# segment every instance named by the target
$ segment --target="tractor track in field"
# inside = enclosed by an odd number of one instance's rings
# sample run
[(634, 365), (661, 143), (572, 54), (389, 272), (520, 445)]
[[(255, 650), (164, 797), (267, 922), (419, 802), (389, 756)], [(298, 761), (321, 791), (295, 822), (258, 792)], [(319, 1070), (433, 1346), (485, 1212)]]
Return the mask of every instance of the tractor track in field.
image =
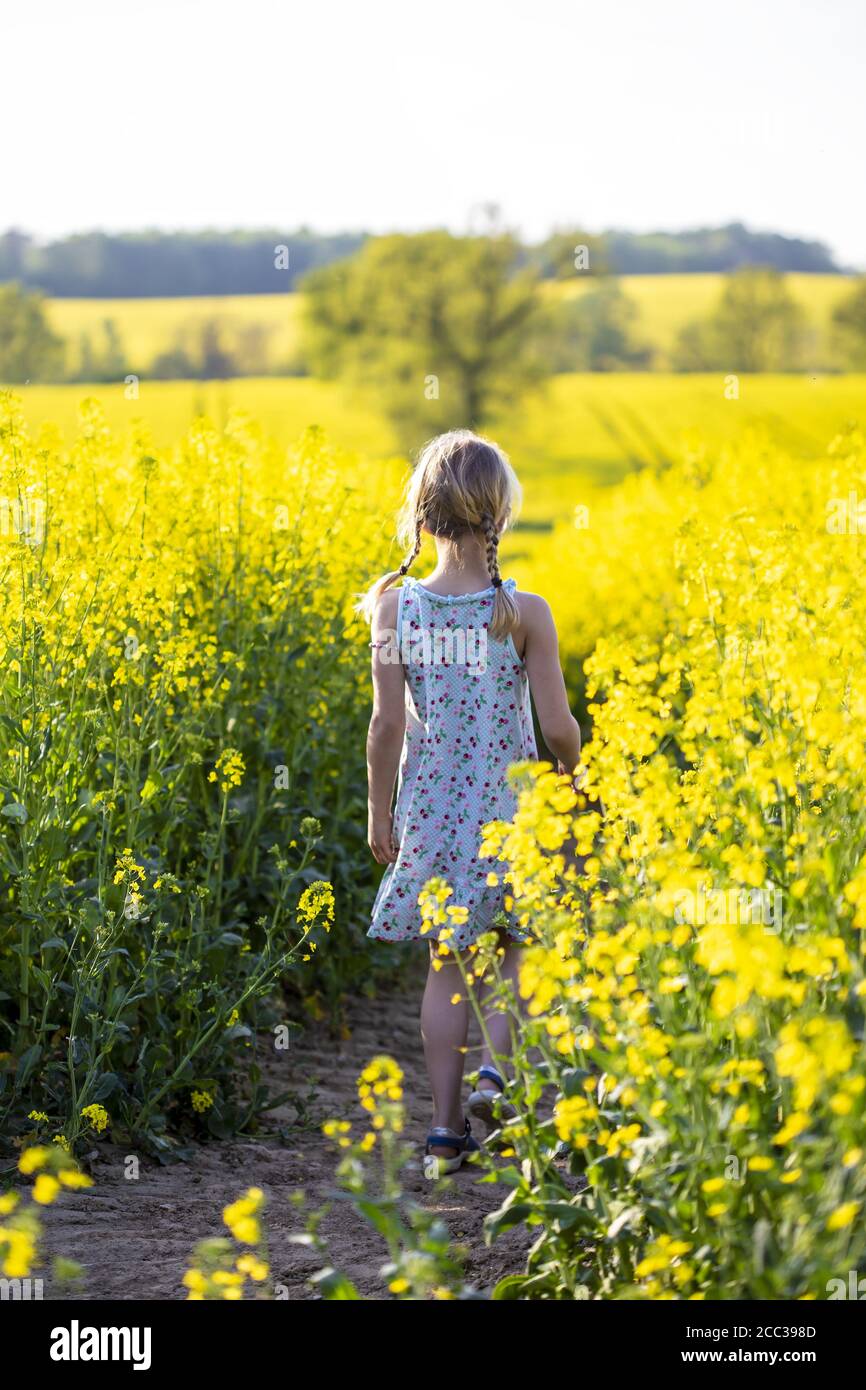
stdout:
[[(355, 1133), (362, 1133), (356, 1087), (358, 1074), (372, 1057), (383, 1052), (396, 1058), (405, 1073), (406, 1140), (422, 1142), (431, 1116), (418, 1021), (421, 984), (397, 993), (349, 1002), (346, 1038), (336, 1038), (324, 1024), (312, 1023), (289, 1051), (270, 1058), (264, 1072), (273, 1092), (310, 1096), (302, 1114), (289, 1102), (266, 1115), (267, 1133), (195, 1145), (190, 1160), (164, 1165), (142, 1157), (137, 1181), (124, 1177), (125, 1150), (104, 1144), (90, 1167), (95, 1187), (82, 1192), (66, 1192), (41, 1214), (45, 1231), (44, 1296), (48, 1299), (174, 1300), (187, 1297), (181, 1281), (197, 1241), (226, 1233), (221, 1209), (249, 1186), (260, 1186), (267, 1195), (266, 1221), (272, 1285), (280, 1299), (314, 1300), (320, 1297), (308, 1280), (324, 1263), (322, 1256), (289, 1238), (303, 1229), (302, 1216), (287, 1199), (302, 1188), (309, 1208), (317, 1208), (334, 1193), (335, 1145), (321, 1134), (321, 1122), (332, 1118), (352, 1120)], [(484, 1217), (500, 1206), (510, 1190), (502, 1183), (479, 1183), (480, 1170), (469, 1164), (438, 1190), (424, 1180), (416, 1163), (405, 1175), (404, 1190), (408, 1199), (435, 1208), (456, 1242), (467, 1248), (466, 1279), (480, 1292), (488, 1292), (501, 1276), (523, 1270), (527, 1251), (538, 1232), (517, 1226), (486, 1247), (482, 1229)], [(365, 1299), (390, 1298), (379, 1271), (387, 1256), (383, 1240), (344, 1198), (337, 1198), (319, 1229), (328, 1241), (330, 1264), (350, 1278)], [(54, 1285), (49, 1261), (58, 1254), (78, 1260), (87, 1270), (85, 1283), (72, 1294)], [(477, 1036), (470, 1034), (469, 1067)]]

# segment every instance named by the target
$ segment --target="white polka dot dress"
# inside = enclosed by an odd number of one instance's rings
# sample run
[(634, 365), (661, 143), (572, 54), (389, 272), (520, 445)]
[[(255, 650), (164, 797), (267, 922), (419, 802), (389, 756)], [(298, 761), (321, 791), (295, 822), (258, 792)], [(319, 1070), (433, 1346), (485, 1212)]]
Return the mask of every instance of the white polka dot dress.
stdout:
[[(486, 883), (495, 862), (478, 858), (483, 824), (512, 817), (516, 800), (504, 777), (510, 763), (537, 757), (527, 675), (510, 636), (503, 641), (488, 637), (496, 589), (458, 596), (439, 596), (407, 576), (399, 593), (397, 627), (400, 655), (406, 678), (406, 728), (400, 764), (393, 827), (399, 850), (396, 861), (386, 868), (374, 903), (368, 937), (394, 941), (434, 939), (437, 927), (423, 934), (418, 896), (427, 879), (444, 878), (454, 891), (447, 904), (469, 909), (466, 923), (452, 926), (449, 944), (460, 949), (469, 945), (504, 912), (504, 888)], [(508, 913), (506, 929), (513, 940), (525, 938)], [(509, 579), (502, 586), (513, 593), (516, 581)]]

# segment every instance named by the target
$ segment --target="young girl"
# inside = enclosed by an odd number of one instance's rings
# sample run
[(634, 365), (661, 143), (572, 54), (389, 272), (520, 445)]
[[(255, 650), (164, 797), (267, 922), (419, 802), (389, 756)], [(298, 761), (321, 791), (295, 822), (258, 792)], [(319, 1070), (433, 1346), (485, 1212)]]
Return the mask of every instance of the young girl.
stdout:
[[(402, 566), (373, 584), (362, 605), (372, 624), (374, 702), (367, 743), (369, 790), (368, 841), (377, 862), (387, 865), (374, 904), (368, 936), (390, 941), (429, 940), (431, 960), (421, 1011), (421, 1029), (433, 1100), (433, 1121), (423, 1154), (426, 1174), (454, 1171), (477, 1146), (460, 1103), (469, 1013), (454, 952), (468, 948), (483, 931), (497, 930), (504, 953), (500, 972), (517, 987), (521, 932), (504, 911), (502, 886), (488, 886), (490, 863), (477, 857), (484, 823), (512, 817), (516, 801), (505, 779), (509, 763), (537, 756), (530, 702), (530, 689), (544, 740), (562, 770), (577, 770), (581, 734), (568, 706), (552, 612), (543, 597), (517, 591), (513, 580), (500, 578), (497, 545), (519, 502), (519, 485), (506, 456), (493, 443), (462, 429), (440, 436), (424, 447), (409, 483), (399, 530), (409, 550)], [(507, 1015), (492, 1009), (486, 1021), (492, 1051), (485, 1046), (475, 1092), (468, 1098), (468, 1112), (494, 1129), (494, 1106), (506, 1083), (492, 1064), (494, 1055), (506, 1056), (510, 1045)], [(451, 955), (437, 955), (433, 931), (423, 934), (418, 894), (430, 878), (444, 878), (453, 890), (452, 903), (468, 909), (468, 919), (447, 938)], [(423, 582), (408, 575), (426, 533), (435, 539), (438, 563)], [(480, 986), (482, 1011), (490, 987)]]

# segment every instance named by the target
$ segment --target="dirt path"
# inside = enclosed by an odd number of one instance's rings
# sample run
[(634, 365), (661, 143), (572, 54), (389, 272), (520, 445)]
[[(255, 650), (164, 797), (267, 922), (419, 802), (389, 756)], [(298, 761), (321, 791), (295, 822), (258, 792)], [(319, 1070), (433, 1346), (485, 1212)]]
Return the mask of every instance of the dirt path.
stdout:
[[(191, 1161), (167, 1166), (142, 1159), (137, 1182), (124, 1178), (124, 1152), (106, 1145), (92, 1165), (95, 1188), (82, 1193), (68, 1192), (43, 1214), (48, 1255), (63, 1254), (79, 1260), (89, 1272), (78, 1298), (175, 1299), (186, 1297), (180, 1281), (194, 1245), (203, 1238), (223, 1233), (221, 1209), (248, 1186), (259, 1185), (268, 1196), (267, 1221), (273, 1284), (284, 1286), (291, 1300), (319, 1297), (306, 1281), (323, 1263), (320, 1256), (288, 1241), (303, 1225), (287, 1197), (303, 1187), (309, 1207), (318, 1207), (333, 1190), (334, 1146), (321, 1135), (321, 1121), (330, 1118), (360, 1119), (355, 1080), (365, 1064), (377, 1053), (393, 1054), (404, 1070), (408, 1140), (422, 1140), (430, 1118), (418, 1021), (420, 986), (401, 994), (354, 1001), (349, 1008), (349, 1037), (336, 1041), (323, 1026), (313, 1025), (287, 1053), (276, 1054), (268, 1069), (273, 1094), (290, 1089), (311, 1102), (299, 1124), (295, 1107), (289, 1104), (268, 1114), (265, 1121), (273, 1133), (198, 1146)], [(436, 1194), (417, 1169), (407, 1174), (405, 1188), (410, 1199), (434, 1206), (456, 1240), (470, 1248), (466, 1275), (479, 1291), (488, 1290), (502, 1275), (523, 1269), (526, 1250), (537, 1233), (518, 1228), (503, 1235), (491, 1249), (483, 1245), (483, 1216), (500, 1205), (509, 1190), (501, 1184), (479, 1184), (479, 1171), (468, 1166), (453, 1177), (444, 1193)], [(333, 1265), (349, 1276), (366, 1298), (388, 1297), (378, 1271), (386, 1255), (382, 1241), (345, 1201), (338, 1201), (323, 1223)], [(44, 1269), (45, 1297), (70, 1297), (53, 1288), (49, 1270)]]

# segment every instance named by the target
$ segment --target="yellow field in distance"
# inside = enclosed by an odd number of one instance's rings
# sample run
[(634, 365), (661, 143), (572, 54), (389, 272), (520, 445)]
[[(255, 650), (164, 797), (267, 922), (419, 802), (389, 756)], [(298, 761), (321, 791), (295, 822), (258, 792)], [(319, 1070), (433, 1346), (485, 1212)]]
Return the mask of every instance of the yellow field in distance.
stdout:
[[(605, 486), (646, 465), (661, 467), (694, 447), (722, 449), (750, 433), (762, 435), (800, 459), (822, 456), (831, 438), (851, 420), (866, 420), (866, 377), (804, 375), (740, 377), (738, 400), (727, 399), (722, 374), (613, 373), (561, 375), (490, 424), (488, 432), (507, 450), (525, 483), (525, 520), (545, 524), (563, 518), (589, 487)], [(146, 422), (157, 445), (169, 447), (198, 415), (204, 414), (221, 426), (233, 411), (246, 411), (279, 443), (291, 444), (308, 425), (320, 425), (335, 444), (372, 460), (399, 452), (394, 436), (371, 391), (362, 394), (338, 384), (307, 378), (255, 378), (218, 382), (141, 382), (139, 399), (127, 400), (122, 385), (18, 387), (29, 426), (57, 423), (68, 440), (75, 434), (79, 402), (89, 395), (101, 401), (109, 424), (122, 432), (138, 419)]]
[(300, 295), (287, 294), (211, 297), (121, 299), (53, 299), (48, 301), (48, 312), (52, 328), (69, 343), (67, 367), (74, 369), (80, 360), (82, 334), (87, 334), (96, 348), (101, 344), (104, 320), (113, 320), (132, 370), (145, 371), (159, 354), (170, 351), (181, 335), (192, 333), (206, 321), (217, 320), (231, 336), (235, 330), (256, 327), (266, 335), (267, 363), (275, 370), (296, 358), (298, 348)]
[[(95, 346), (100, 342), (104, 320), (113, 319), (132, 369), (144, 372), (159, 354), (172, 350), (179, 336), (208, 320), (219, 320), (231, 335), (235, 329), (259, 328), (266, 336), (266, 358), (270, 370), (280, 370), (299, 356), (300, 294), (184, 298), (126, 299), (55, 299), (48, 302), (51, 324), (68, 343), (69, 366), (72, 370), (80, 359), (81, 334), (88, 334)], [(721, 291), (723, 276), (715, 274), (670, 274), (621, 277), (623, 291), (633, 299), (639, 311), (635, 332), (658, 348), (663, 365), (682, 326), (710, 313)], [(851, 284), (848, 276), (793, 274), (787, 277), (790, 291), (804, 309), (816, 333), (818, 347), (826, 343), (832, 312)], [(594, 281), (577, 277), (573, 283), (549, 284), (547, 293), (567, 296), (586, 293)]]
[[(711, 313), (721, 293), (724, 276), (710, 273), (693, 274), (639, 275), (620, 278), (621, 289), (636, 303), (639, 313), (635, 330), (664, 354), (670, 353), (681, 329), (692, 320), (704, 318)], [(833, 309), (850, 288), (852, 277), (837, 275), (791, 273), (786, 278), (789, 291), (803, 309), (818, 338), (818, 348), (826, 345)], [(569, 295), (585, 293), (593, 281), (576, 279), (557, 287), (557, 292)]]

